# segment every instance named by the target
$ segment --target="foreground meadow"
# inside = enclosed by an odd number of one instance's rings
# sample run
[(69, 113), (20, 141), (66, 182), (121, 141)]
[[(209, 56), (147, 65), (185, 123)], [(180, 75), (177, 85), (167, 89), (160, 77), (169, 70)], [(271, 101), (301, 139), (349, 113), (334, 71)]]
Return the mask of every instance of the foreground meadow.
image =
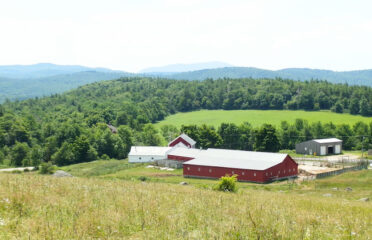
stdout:
[(185, 186), (163, 183), (93, 178), (57, 178), (28, 173), (26, 174), (0, 174), (0, 239), (153, 239), (370, 239), (372, 235), (372, 203), (336, 197), (326, 197), (315, 194), (293, 192), (269, 191), (262, 189), (242, 189), (236, 194), (218, 192), (193, 186)]

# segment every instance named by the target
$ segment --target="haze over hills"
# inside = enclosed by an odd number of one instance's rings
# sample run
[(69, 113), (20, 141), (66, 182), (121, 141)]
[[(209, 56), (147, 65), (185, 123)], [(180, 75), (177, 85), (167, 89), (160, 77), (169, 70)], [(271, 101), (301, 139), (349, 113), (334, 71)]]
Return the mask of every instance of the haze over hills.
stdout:
[(5, 99), (16, 100), (21, 100), (29, 98), (47, 96), (51, 94), (64, 92), (83, 85), (99, 81), (116, 79), (121, 77), (138, 76), (163, 77), (181, 80), (204, 80), (208, 78), (216, 79), (221, 78), (280, 78), (304, 81), (313, 79), (326, 80), (332, 83), (346, 83), (350, 85), (362, 85), (372, 87), (372, 70), (346, 71), (337, 72), (337, 71), (302, 68), (288, 68), (275, 71), (249, 67), (231, 67), (232, 65), (221, 62), (206, 62), (208, 63), (184, 64), (176, 64), (160, 67), (153, 67), (142, 70), (141, 73), (131, 73), (123, 71), (117, 71), (106, 68), (93, 68), (76, 65), (59, 65), (48, 63), (43, 63), (31, 65), (18, 65), (0, 66), (0, 103), (5, 101)]
[(115, 71), (110, 69), (104, 68), (92, 68), (83, 66), (75, 65), (59, 65), (48, 63), (37, 63), (39, 64), (27, 65), (8, 65), (0, 66), (0, 77), (13, 78), (40, 78), (58, 75), (63, 74), (70, 74), (80, 72), (88, 71), (107, 72), (123, 72), (121, 71)]
[(65, 65), (67, 66), (45, 63), (41, 63), (43, 64), (24, 65), (0, 66), (0, 103), (5, 101), (6, 99), (13, 100), (21, 100), (29, 98), (47, 96), (51, 94), (64, 92), (78, 87), (87, 84), (99, 81), (116, 79), (121, 77), (132, 76), (133, 74), (121, 71), (116, 71), (104, 68), (92, 68), (74, 65)]
[(359, 85), (372, 86), (372, 70), (343, 71), (339, 72), (335, 71), (303, 68), (288, 68), (275, 71), (249, 67), (224, 67), (226, 68), (210, 69), (206, 69), (202, 70), (178, 73), (168, 75), (167, 77), (170, 78), (186, 80), (203, 80), (209, 78), (215, 79), (222, 78), (278, 78), (276, 77), (302, 81), (314, 79), (322, 80), (326, 80), (332, 83), (346, 83), (350, 85)]
[(233, 67), (233, 65), (227, 63), (215, 61), (210, 62), (197, 63), (189, 64), (174, 64), (163, 66), (146, 68), (140, 71), (140, 73), (158, 73), (163, 74), (183, 72), (195, 71), (199, 70), (208, 69), (214, 69), (228, 67)]

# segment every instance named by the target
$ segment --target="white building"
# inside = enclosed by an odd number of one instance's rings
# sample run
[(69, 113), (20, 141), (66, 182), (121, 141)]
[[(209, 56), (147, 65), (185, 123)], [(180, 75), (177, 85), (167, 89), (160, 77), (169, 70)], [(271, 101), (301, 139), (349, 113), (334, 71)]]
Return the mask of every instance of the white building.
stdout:
[(167, 159), (167, 153), (171, 148), (172, 147), (167, 147), (147, 146), (132, 146), (130, 151), (128, 155), (128, 160), (130, 163), (151, 162), (158, 160), (162, 160)]
[(153, 162), (159, 160), (166, 160), (168, 151), (169, 151), (173, 148), (183, 147), (184, 148), (191, 148), (195, 147), (196, 142), (188, 136), (186, 134), (182, 134), (176, 138), (169, 143), (168, 147), (154, 146), (132, 146), (130, 151), (128, 155), (128, 161), (131, 163), (149, 162)]

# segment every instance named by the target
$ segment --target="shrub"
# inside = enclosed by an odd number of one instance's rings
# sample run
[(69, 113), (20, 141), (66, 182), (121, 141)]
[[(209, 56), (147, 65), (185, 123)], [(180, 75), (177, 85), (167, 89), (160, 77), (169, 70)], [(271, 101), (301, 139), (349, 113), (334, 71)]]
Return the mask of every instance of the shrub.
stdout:
[(215, 188), (215, 189), (219, 191), (230, 192), (236, 192), (237, 190), (236, 182), (237, 180), (237, 175), (231, 175), (233, 176), (225, 175), (227, 176), (221, 177), (219, 182)]
[(41, 174), (53, 174), (55, 171), (55, 166), (51, 164), (53, 163), (49, 162), (43, 162), (41, 165), (39, 172)]
[(21, 174), (23, 172), (19, 170), (14, 170), (10, 173), (17, 174)]
[(22, 171), (26, 172), (30, 172), (31, 171), (27, 168), (26, 168)]
[(143, 181), (145, 181), (150, 180), (145, 176), (140, 176), (139, 175), (138, 180)]

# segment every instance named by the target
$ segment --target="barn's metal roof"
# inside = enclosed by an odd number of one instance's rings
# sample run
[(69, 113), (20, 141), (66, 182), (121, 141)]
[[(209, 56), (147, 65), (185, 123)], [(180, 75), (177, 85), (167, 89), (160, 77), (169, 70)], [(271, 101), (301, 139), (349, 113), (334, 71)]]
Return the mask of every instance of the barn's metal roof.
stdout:
[(267, 169), (276, 165), (282, 162), (287, 156), (287, 154), (273, 153), (260, 152), (244, 151), (236, 150), (214, 149), (210, 149), (203, 151), (195, 159), (185, 162), (184, 164), (192, 165), (209, 166), (216, 167), (235, 168), (240, 169), (263, 170)]
[(132, 146), (130, 151), (129, 154), (131, 156), (152, 156), (150, 155), (157, 156), (165, 156), (167, 152), (168, 151), (172, 148), (170, 147), (165, 147), (147, 146)]
[(338, 142), (342, 142), (342, 140), (335, 138), (329, 138), (325, 139), (314, 139), (313, 141), (317, 142), (318, 143), (331, 143)]
[(167, 152), (168, 155), (172, 155), (186, 157), (190, 157), (195, 158), (207, 150), (193, 149), (195, 148), (188, 148), (179, 146), (175, 146), (177, 147), (174, 147)]
[(189, 143), (191, 144), (189, 145), (195, 145), (196, 143), (196, 141), (195, 141), (187, 135), (183, 133), (182, 134), (173, 140), (168, 144), (170, 144), (180, 137), (182, 138)]

